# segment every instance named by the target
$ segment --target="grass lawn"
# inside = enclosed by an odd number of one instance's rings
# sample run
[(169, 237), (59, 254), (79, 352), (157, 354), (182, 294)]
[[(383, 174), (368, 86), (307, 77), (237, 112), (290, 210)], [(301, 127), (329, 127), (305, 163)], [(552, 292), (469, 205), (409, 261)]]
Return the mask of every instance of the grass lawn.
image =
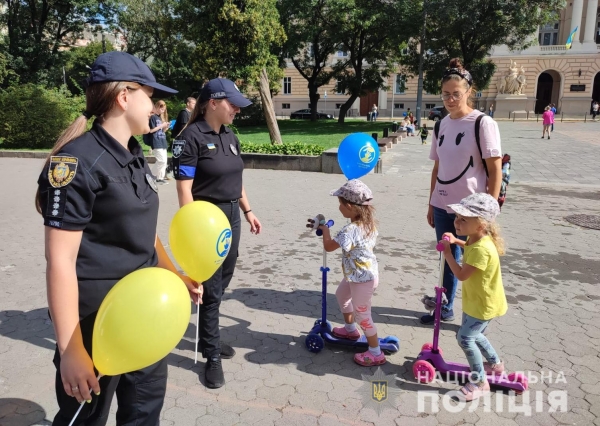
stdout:
[[(368, 122), (363, 120), (346, 120), (344, 124), (338, 124), (337, 120), (319, 120), (315, 123), (308, 120), (278, 120), (279, 128), (284, 143), (300, 142), (308, 144), (314, 144), (322, 146), (326, 149), (339, 146), (340, 143), (348, 134), (360, 132), (369, 134), (378, 133), (378, 137), (381, 138), (385, 127), (389, 127), (391, 133), (391, 128), (392, 122), (386, 121)], [(265, 124), (264, 126), (244, 127), (238, 127), (240, 141), (256, 143), (270, 143), (269, 133)]]

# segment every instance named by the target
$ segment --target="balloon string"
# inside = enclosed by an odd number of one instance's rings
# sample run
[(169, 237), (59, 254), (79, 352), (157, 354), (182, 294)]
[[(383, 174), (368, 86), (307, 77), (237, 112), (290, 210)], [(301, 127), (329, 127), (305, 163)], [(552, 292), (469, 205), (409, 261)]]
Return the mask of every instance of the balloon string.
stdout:
[(198, 357), (198, 353), (199, 327), (199, 298), (198, 296), (197, 303), (197, 309), (196, 328), (195, 348), (195, 365), (197, 362)]
[[(85, 400), (80, 403), (80, 406), (72, 419), (68, 426), (72, 426), (82, 409), (86, 402)], [(97, 380), (99, 380), (102, 376), (102, 374), (100, 374), (97, 376)]]

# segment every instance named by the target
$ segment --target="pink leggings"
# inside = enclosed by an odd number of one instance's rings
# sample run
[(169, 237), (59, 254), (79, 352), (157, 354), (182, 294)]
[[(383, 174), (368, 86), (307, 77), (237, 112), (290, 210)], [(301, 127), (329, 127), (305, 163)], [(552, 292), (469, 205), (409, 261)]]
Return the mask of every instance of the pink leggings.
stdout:
[(336, 291), (336, 296), (342, 313), (354, 313), (354, 320), (361, 328), (366, 336), (370, 337), (377, 334), (377, 330), (372, 320), (371, 311), (371, 300), (375, 289), (378, 285), (378, 278), (374, 280), (360, 283), (350, 283), (343, 278)]

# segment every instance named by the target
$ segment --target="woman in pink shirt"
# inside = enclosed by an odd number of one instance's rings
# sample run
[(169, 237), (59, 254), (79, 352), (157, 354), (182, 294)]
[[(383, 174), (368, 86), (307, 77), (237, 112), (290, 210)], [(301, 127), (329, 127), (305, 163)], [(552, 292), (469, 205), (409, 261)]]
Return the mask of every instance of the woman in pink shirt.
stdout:
[(548, 139), (550, 139), (550, 128), (554, 122), (554, 114), (551, 110), (550, 106), (546, 106), (548, 107), (545, 107), (545, 111), (542, 116), (543, 120), (543, 133), (541, 138), (544, 139), (544, 136), (547, 132), (548, 136)]
[[(450, 232), (456, 235), (454, 224), (455, 213), (446, 207), (450, 204), (455, 204), (472, 193), (488, 193), (497, 199), (499, 195), (502, 178), (502, 157), (499, 132), (497, 124), (492, 118), (472, 108), (468, 103), (473, 91), (473, 80), (470, 73), (464, 69), (459, 59), (455, 58), (451, 60), (442, 80), (442, 98), (445, 108), (449, 113), (440, 123), (438, 134), (434, 132), (429, 159), (435, 161), (431, 177), (430, 198), (427, 216), (428, 224), (436, 230), (436, 241), (441, 240), (444, 233)], [(454, 320), (453, 304), (458, 283), (457, 279), (446, 263), (444, 271), (443, 283), (448, 301), (442, 310), (442, 321), (450, 321)], [(479, 123), (481, 155), (476, 143), (475, 132), (478, 116), (483, 116)], [(451, 248), (455, 259), (460, 260), (461, 250), (455, 243)], [(433, 323), (434, 319), (432, 315), (425, 315), (420, 318), (423, 324)], [(487, 174), (483, 162), (487, 165)]]

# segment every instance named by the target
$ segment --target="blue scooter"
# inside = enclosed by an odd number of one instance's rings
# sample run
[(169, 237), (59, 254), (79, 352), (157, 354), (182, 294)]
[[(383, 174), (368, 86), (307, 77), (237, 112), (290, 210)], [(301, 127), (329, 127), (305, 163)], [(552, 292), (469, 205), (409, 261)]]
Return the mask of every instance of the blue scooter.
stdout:
[[(364, 349), (368, 348), (368, 343), (364, 334), (357, 340), (339, 338), (333, 335), (332, 330), (333, 326), (327, 319), (327, 273), (331, 270), (327, 266), (327, 252), (323, 249), (323, 266), (319, 269), (322, 273), (322, 317), (316, 320), (313, 327), (305, 339), (305, 345), (310, 352), (317, 353), (323, 349), (326, 342), (338, 345)], [(381, 349), (384, 353), (389, 354), (399, 351), (400, 345), (399, 339), (395, 336), (389, 336), (379, 339)], [(315, 229), (320, 225), (325, 225), (329, 228), (334, 225), (334, 220), (325, 221), (324, 215), (317, 215), (314, 220), (309, 220), (307, 227)], [(317, 229), (316, 236), (322, 236), (322, 231)]]

